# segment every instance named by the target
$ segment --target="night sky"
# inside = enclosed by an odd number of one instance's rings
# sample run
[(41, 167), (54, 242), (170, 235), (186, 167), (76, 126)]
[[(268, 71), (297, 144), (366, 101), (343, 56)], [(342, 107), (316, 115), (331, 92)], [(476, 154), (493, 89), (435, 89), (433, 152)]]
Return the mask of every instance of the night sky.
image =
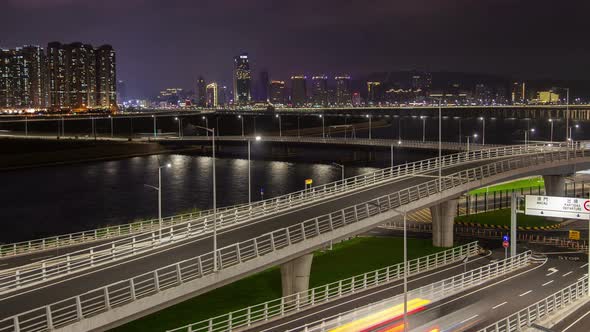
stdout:
[(9, 48), (26, 44), (46, 45), (53, 40), (65, 42), (82, 41), (98, 46), (103, 43), (112, 44), (118, 52), (118, 78), (127, 81), (127, 91), (130, 96), (149, 96), (166, 87), (189, 88), (200, 73), (209, 81), (216, 81), (231, 85), (232, 57), (245, 50), (250, 54), (254, 71), (269, 70), (271, 79), (287, 79), (294, 71), (309, 74), (347, 72), (357, 76), (368, 72), (412, 69), (478, 72), (529, 78), (590, 79), (590, 23), (587, 18), (590, 8), (590, 1), (506, 0), (365, 0), (361, 1), (315, 0), (281, 1), (277, 0), (0, 0), (0, 47)]

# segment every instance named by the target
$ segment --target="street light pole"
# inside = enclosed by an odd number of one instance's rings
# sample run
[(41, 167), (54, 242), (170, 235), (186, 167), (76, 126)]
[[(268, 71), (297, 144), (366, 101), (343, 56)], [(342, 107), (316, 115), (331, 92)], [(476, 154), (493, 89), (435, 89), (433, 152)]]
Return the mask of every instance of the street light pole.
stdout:
[(438, 161), (439, 167), (439, 192), (442, 192), (442, 108), (441, 101), (439, 98), (439, 107), (438, 111), (439, 129), (438, 127), (439, 141), (438, 147), (439, 157)]
[(393, 169), (394, 163), (394, 146), (395, 145), (391, 144), (390, 149), (390, 156), (391, 166)]
[(553, 120), (551, 119), (549, 119), (550, 125), (550, 142), (553, 143)]
[(325, 124), (323, 115), (319, 114), (321, 115), (319, 115), (322, 120), (322, 138), (325, 138)]
[(162, 213), (162, 187), (161, 172), (162, 168), (170, 168), (171, 164), (169, 163), (163, 166), (158, 165), (158, 187), (153, 186), (145, 184), (143, 185), (145, 186), (153, 189), (157, 191), (158, 193), (158, 217), (159, 225), (158, 234), (158, 238), (161, 243), (162, 239), (162, 228), (163, 224)]
[(485, 145), (485, 137), (486, 129), (485, 125), (486, 125), (485, 117), (480, 117), (480, 120), (484, 121), (483, 122), (483, 132), (482, 141), (482, 145)]
[(155, 115), (152, 115), (153, 119), (153, 126), (154, 138), (157, 138), (157, 130), (156, 119)]
[(343, 182), (345, 178), (345, 174), (344, 169), (345, 169), (344, 165), (337, 163), (333, 162), (332, 164), (341, 168), (341, 179)]
[(368, 138), (371, 139), (372, 139), (372, 124), (371, 117), (368, 113), (366, 116), (368, 118), (369, 122), (369, 127)]
[(422, 138), (422, 142), (425, 142), (425, 120), (426, 120), (425, 116), (421, 116), (420, 119), (421, 117), (423, 126), (422, 134), (423, 132)]
[(275, 117), (278, 118), (279, 124), (279, 136), (282, 137), (282, 129), (281, 118), (279, 114), (276, 114)]
[(246, 136), (245, 135), (244, 128), (244, 120), (242, 115), (238, 115), (238, 117), (241, 121), (241, 127), (242, 137)]
[(113, 119), (111, 115), (109, 115), (110, 121), (111, 137), (115, 136), (114, 135), (113, 123)]

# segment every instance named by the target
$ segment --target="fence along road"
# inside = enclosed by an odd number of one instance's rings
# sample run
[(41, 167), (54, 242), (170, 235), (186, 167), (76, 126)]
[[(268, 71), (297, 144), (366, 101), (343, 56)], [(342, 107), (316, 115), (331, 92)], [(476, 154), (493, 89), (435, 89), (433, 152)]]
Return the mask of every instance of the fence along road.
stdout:
[[(301, 292), (252, 306), (174, 329), (168, 332), (180, 332), (184, 331), (197, 332), (215, 332), (228, 331), (245, 326), (250, 328), (258, 323), (284, 317), (339, 298), (361, 292), (374, 287), (392, 282), (403, 278), (404, 270), (403, 262), (395, 265), (390, 266), (320, 286)], [(479, 248), (476, 241), (454, 248), (408, 261), (408, 276), (412, 276), (460, 261), (466, 258), (478, 255)]]
[[(157, 231), (130, 236), (113, 242), (105, 243), (78, 251), (10, 269), (6, 269), (0, 272), (0, 294), (35, 285), (69, 274), (86, 270), (124, 258), (141, 254), (202, 236), (211, 232), (213, 220), (211, 214), (206, 214), (199, 219), (163, 228), (162, 238)], [(405, 178), (409, 175), (421, 174), (438, 168), (438, 158), (426, 160), (384, 169), (376, 172), (362, 175), (328, 184), (312, 190), (305, 190), (265, 201), (223, 210), (218, 215), (218, 228), (222, 229), (236, 224), (251, 223), (252, 220), (269, 216), (275, 217), (291, 209), (304, 208), (306, 204), (317, 204), (322, 199), (336, 199), (344, 194), (354, 192), (359, 193), (370, 186), (381, 185)], [(450, 169), (451, 165), (471, 163), (475, 160), (479, 161), (500, 158), (505, 155), (533, 153), (547, 149), (546, 147), (505, 147), (466, 154), (450, 155), (442, 158), (441, 166), (445, 169)]]
[[(406, 175), (424, 172), (438, 168), (438, 157), (387, 168), (319, 186), (306, 190), (299, 191), (249, 204), (240, 204), (227, 207), (218, 208), (218, 212), (225, 212), (251, 210), (257, 208), (272, 210), (285, 208), (285, 202), (289, 203), (287, 207), (312, 201), (325, 196), (356, 189), (379, 182), (390, 180)], [(8, 244), (0, 244), (0, 258), (4, 257), (22, 255), (43, 251), (72, 246), (149, 231), (159, 228), (158, 218), (145, 221), (67, 234)], [(532, 145), (504, 146), (500, 147), (448, 155), (442, 157), (442, 167), (448, 167), (457, 164), (486, 159), (492, 159), (524, 154), (546, 151), (548, 147), (542, 144), (530, 144)], [(184, 214), (163, 218), (164, 226), (187, 222), (195, 222), (204, 219), (200, 217), (211, 215), (213, 211), (209, 210), (200, 212)], [(562, 144), (554, 144), (553, 148), (568, 148)]]
[[(66, 317), (68, 322), (81, 321), (74, 326), (84, 326), (84, 329), (102, 328), (111, 321), (115, 324), (141, 316), (143, 311), (151, 311), (171, 305), (189, 297), (202, 293), (231, 281), (281, 263), (322, 246), (329, 241), (369, 229), (400, 213), (393, 211), (405, 205), (412, 210), (421, 207), (432, 199), (439, 199), (439, 186), (453, 195), (478, 184), (490, 176), (499, 181), (506, 179), (499, 174), (513, 175), (515, 170), (522, 172), (534, 172), (547, 167), (561, 167), (577, 162), (590, 163), (583, 150), (577, 151), (557, 151), (500, 161), (457, 172), (443, 178), (443, 182), (439, 184), (438, 179), (426, 181), (422, 178), (411, 178), (395, 185), (404, 189), (396, 191), (391, 188), (384, 188), (386, 192), (393, 192), (355, 205), (348, 203), (343, 205), (349, 207), (298, 223), (297, 219), (279, 218), (273, 224), (286, 227), (260, 235), (260, 226), (240, 229), (238, 239), (248, 235), (251, 240), (240, 242), (229, 236), (234, 230), (222, 239), (222, 248), (218, 249), (219, 267), (220, 271), (213, 273), (213, 253), (206, 251), (211, 246), (203, 245), (183, 246), (179, 250), (161, 253), (131, 264), (119, 265), (102, 272), (81, 276), (66, 283), (58, 283), (0, 301), (0, 311), (9, 315), (27, 311), (26, 307), (40, 306), (52, 300), (58, 301), (69, 296), (73, 297), (43, 308), (44, 315)], [(159, 269), (149, 270), (154, 266), (162, 266), (174, 259), (182, 260)], [(39, 311), (33, 310), (25, 315), (39, 316)], [(110, 284), (91, 291), (93, 285)], [(77, 311), (78, 303), (83, 303), (82, 312)], [(144, 268), (151, 272), (136, 273)], [(300, 217), (306, 214), (298, 211), (296, 215)], [(208, 253), (193, 257), (204, 250)], [(132, 275), (131, 279), (123, 280), (126, 275)], [(314, 207), (315, 211), (322, 208)]]

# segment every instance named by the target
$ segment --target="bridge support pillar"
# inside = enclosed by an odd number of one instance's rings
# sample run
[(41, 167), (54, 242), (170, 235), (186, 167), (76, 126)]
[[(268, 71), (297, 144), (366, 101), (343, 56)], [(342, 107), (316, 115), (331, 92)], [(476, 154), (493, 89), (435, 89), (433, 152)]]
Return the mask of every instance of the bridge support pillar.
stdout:
[(545, 194), (549, 196), (554, 196), (565, 197), (565, 176), (561, 175), (545, 175), (543, 176), (545, 188)]
[(457, 199), (452, 199), (430, 207), (432, 219), (432, 223), (433, 245), (436, 247), (453, 247), (453, 239), (454, 231), (453, 227), (455, 218), (457, 214)]
[(287, 296), (308, 290), (309, 286), (309, 281), (312, 262), (313, 254), (307, 254), (302, 256), (281, 265), (281, 270), (282, 292), (283, 296)]

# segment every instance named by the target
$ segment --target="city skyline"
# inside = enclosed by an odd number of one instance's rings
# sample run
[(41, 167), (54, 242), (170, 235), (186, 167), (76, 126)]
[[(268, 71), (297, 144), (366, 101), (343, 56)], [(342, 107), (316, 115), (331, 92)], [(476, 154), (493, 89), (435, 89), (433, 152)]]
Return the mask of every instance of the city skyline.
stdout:
[[(252, 60), (253, 72), (268, 71), (273, 79), (285, 79), (298, 72), (346, 72), (355, 77), (362, 73), (385, 70), (417, 69), (431, 71), (478, 72), (527, 78), (558, 77), (565, 79), (584, 79), (589, 71), (586, 61), (589, 51), (584, 39), (582, 14), (589, 5), (580, 1), (561, 4), (527, 1), (516, 3), (501, 1), (473, 4), (469, 2), (441, 3), (437, 1), (421, 1), (414, 4), (377, 1), (369, 5), (325, 1), (319, 4), (305, 1), (297, 5), (255, 1), (244, 4), (229, 0), (212, 3), (197, 3), (181, 0), (165, 2), (154, 0), (139, 0), (123, 3), (109, 0), (96, 4), (85, 0), (79, 1), (56, 0), (42, 1), (8, 1), (0, 14), (1, 27), (12, 32), (3, 39), (1, 47), (12, 48), (23, 44), (44, 45), (53, 39), (71, 43), (80, 40), (94, 44), (108, 43), (117, 49), (120, 68), (119, 77), (127, 82), (129, 96), (149, 96), (168, 86), (192, 86), (200, 74), (218, 83), (230, 86), (232, 71), (226, 64), (239, 52), (248, 52)], [(25, 19), (37, 22), (45, 29), (29, 28), (26, 24), (14, 32), (10, 27)], [(84, 14), (89, 8), (100, 15), (101, 21)], [(253, 14), (242, 18), (244, 9)], [(496, 23), (510, 21), (510, 26)]]

